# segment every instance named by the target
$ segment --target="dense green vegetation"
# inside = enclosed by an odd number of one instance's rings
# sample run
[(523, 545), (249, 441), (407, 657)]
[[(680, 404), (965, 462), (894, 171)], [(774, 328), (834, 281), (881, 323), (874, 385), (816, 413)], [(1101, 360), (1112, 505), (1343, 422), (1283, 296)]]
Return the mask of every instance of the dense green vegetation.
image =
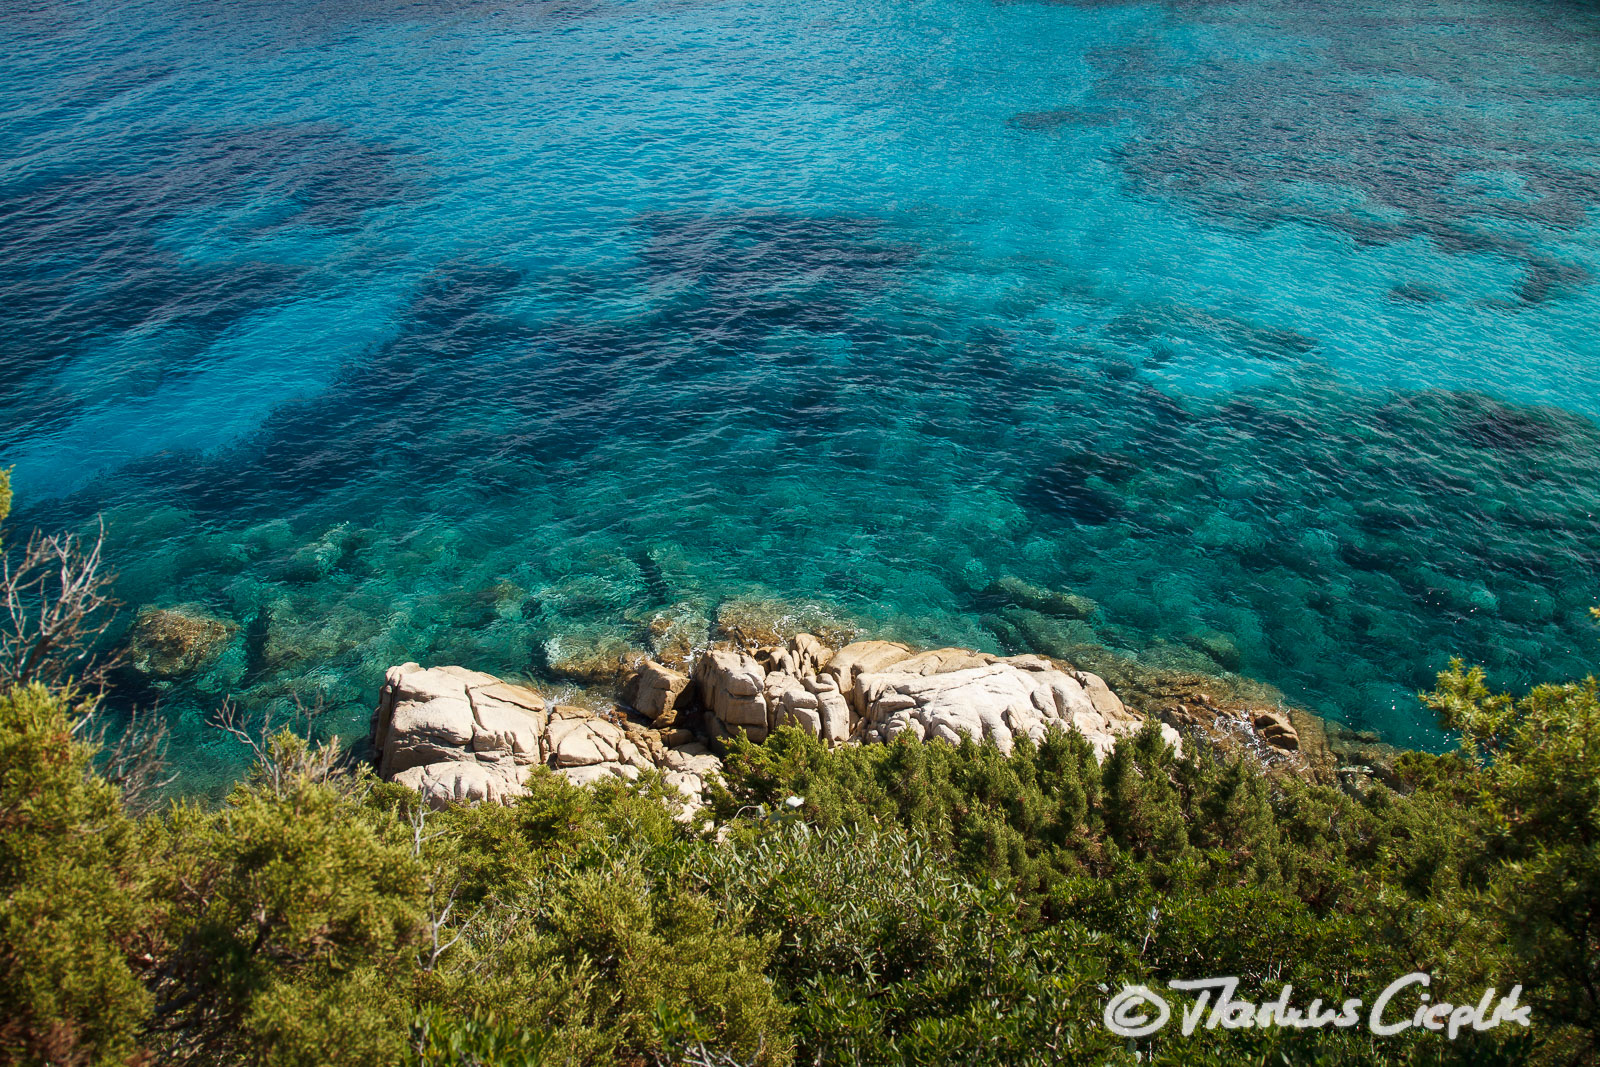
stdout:
[[(0, 705), (0, 1062), (39, 1064), (717, 1064), (1170, 1063), (1461, 1064), (1593, 1062), (1600, 1033), (1600, 698), (1595, 683), (1541, 687), (1519, 700), (1489, 692), (1481, 672), (1454, 665), (1427, 700), (1463, 739), (1458, 753), (1402, 757), (1399, 792), (1375, 784), (1358, 796), (1191, 752), (1180, 759), (1152, 729), (1124, 742), (1101, 767), (1081, 737), (1058, 733), (1003, 758), (991, 745), (899, 742), (830, 752), (792, 730), (729, 752), (727, 783), (695, 823), (673, 819), (674, 797), (659, 778), (579, 789), (541, 770), (516, 804), (430, 812), (332, 747), (282, 732), (259, 743), (255, 772), (216, 807), (181, 801), (145, 814), (130, 813), (88, 739), (96, 705), (72, 686), (10, 685)], [(1476, 1002), (1485, 987), (1520, 984), (1534, 1024), (1447, 1036), (1416, 1029), (1378, 1039), (1365, 1030), (1241, 1029), (1117, 1038), (1101, 1022), (1106, 1000), (1126, 983), (1237, 975), (1240, 995), (1261, 1004), (1291, 982), (1296, 1004), (1373, 997), (1395, 977), (1427, 970), (1436, 1000)]]

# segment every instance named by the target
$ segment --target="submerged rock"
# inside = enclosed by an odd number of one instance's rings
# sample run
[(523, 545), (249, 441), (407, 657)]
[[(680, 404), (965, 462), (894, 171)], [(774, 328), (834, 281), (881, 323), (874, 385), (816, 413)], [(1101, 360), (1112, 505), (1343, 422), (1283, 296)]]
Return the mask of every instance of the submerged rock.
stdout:
[(648, 647), (654, 658), (663, 665), (682, 671), (689, 670), (698, 654), (711, 644), (711, 622), (694, 602), (684, 602), (654, 613), (645, 624)]
[(999, 579), (990, 586), (987, 592), (990, 597), (999, 601), (1046, 615), (1069, 619), (1086, 619), (1099, 609), (1095, 601), (1075, 593), (1044, 589), (1011, 575)]
[(169, 679), (192, 673), (216, 659), (238, 630), (237, 624), (207, 615), (202, 607), (186, 605), (175, 608), (145, 608), (138, 613), (129, 636), (129, 652), (133, 669), (156, 679)]
[(1193, 633), (1185, 637), (1185, 643), (1196, 650), (1203, 653), (1225, 670), (1236, 671), (1242, 663), (1242, 654), (1231, 636), (1217, 631), (1207, 630)]
[(791, 603), (774, 599), (745, 598), (725, 601), (717, 607), (712, 636), (714, 642), (727, 643), (746, 650), (779, 646), (801, 633), (812, 635), (827, 647), (838, 647), (851, 639), (856, 633), (856, 627), (826, 609), (815, 605)]
[(298, 548), (280, 570), (284, 580), (295, 583), (310, 583), (323, 579), (340, 567), (357, 546), (358, 538), (349, 523), (339, 523), (326, 531), (317, 539)]
[(564, 634), (545, 641), (542, 646), (544, 665), (550, 675), (588, 685), (615, 685), (647, 658), (647, 653), (622, 638), (606, 634)]

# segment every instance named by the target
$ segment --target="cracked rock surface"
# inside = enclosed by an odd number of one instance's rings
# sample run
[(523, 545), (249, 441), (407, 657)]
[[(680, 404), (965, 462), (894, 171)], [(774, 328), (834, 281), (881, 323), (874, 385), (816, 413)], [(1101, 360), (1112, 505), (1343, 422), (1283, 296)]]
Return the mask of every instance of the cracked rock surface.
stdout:
[[(1138, 731), (1145, 718), (1125, 705), (1100, 677), (1032, 655), (1005, 657), (953, 647), (920, 652), (889, 641), (859, 641), (834, 650), (812, 635), (804, 634), (748, 653), (726, 646), (701, 653), (686, 674), (647, 659), (622, 686), (623, 707), (613, 716), (564, 705), (551, 706), (534, 690), (456, 666), (425, 668), (412, 662), (389, 669), (371, 727), (379, 774), (420, 790), (435, 807), (462, 801), (502, 800), (522, 794), (531, 769), (540, 764), (580, 785), (615, 776), (632, 780), (645, 770), (657, 770), (689, 800), (685, 816), (701, 805), (708, 780), (720, 773), (719, 743), (739, 733), (758, 743), (782, 725), (798, 727), (829, 746), (887, 742), (906, 732), (927, 741), (987, 740), (1009, 754), (1019, 736), (1039, 741), (1052, 726), (1080, 732), (1102, 760), (1120, 739)], [(1161, 728), (1175, 747), (1181, 743), (1177, 731), (1167, 724)], [(1277, 744), (1287, 743), (1293, 732), (1284, 726)]]
[(577, 784), (587, 784), (611, 776), (633, 779), (645, 768), (661, 769), (689, 801), (689, 811), (698, 806), (707, 775), (720, 770), (720, 763), (701, 746), (672, 762), (663, 762), (676, 753), (645, 738), (634, 741), (628, 728), (586, 710), (562, 705), (547, 707), (544, 698), (534, 690), (456, 666), (425, 668), (409, 662), (389, 669), (372, 722), (372, 738), (379, 775), (419, 790), (435, 808), (462, 801), (505, 800), (524, 793), (526, 780), (536, 765), (544, 765)]

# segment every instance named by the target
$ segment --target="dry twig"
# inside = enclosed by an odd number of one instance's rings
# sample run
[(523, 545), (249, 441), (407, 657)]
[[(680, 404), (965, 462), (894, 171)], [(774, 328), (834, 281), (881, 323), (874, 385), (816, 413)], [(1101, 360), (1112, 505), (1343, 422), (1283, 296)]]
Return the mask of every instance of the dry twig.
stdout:
[(19, 686), (38, 681), (54, 687), (73, 683), (92, 691), (103, 689), (106, 672), (114, 666), (117, 658), (104, 656), (98, 647), (111, 623), (117, 604), (109, 592), (115, 575), (103, 567), (104, 528), (102, 523), (92, 541), (69, 534), (46, 535), (36, 531), (18, 553), (7, 552), (0, 560), (0, 686)]
[(178, 773), (170, 768), (166, 758), (170, 731), (169, 724), (157, 714), (134, 710), (113, 743), (105, 743), (110, 724), (103, 716), (103, 709), (98, 705), (74, 726), (83, 738), (104, 754), (100, 776), (119, 788), (124, 809), (136, 815), (150, 811), (160, 802), (163, 790), (178, 778)]

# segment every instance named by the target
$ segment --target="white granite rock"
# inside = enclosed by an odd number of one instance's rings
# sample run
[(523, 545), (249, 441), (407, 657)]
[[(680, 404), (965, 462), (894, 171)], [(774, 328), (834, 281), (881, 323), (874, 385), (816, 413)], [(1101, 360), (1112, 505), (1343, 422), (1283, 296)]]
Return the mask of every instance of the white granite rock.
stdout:
[[(646, 750), (629, 739), (621, 726), (574, 706), (547, 709), (544, 699), (533, 690), (458, 667), (423, 668), (412, 662), (389, 669), (372, 722), (372, 738), (379, 775), (421, 791), (432, 806), (489, 800), (504, 801), (522, 794), (533, 767), (542, 763), (579, 785), (614, 776), (631, 780), (656, 765)], [(679, 763), (671, 769), (681, 786), (694, 786), (691, 806), (698, 806), (705, 778), (719, 771), (722, 764), (701, 745), (681, 756), (661, 746), (654, 747)]]
[(696, 664), (695, 675), (701, 698), (707, 709), (731, 733), (734, 728), (742, 730), (752, 741), (764, 740), (769, 728), (769, 711), (765, 693), (766, 669), (754, 658), (735, 651), (716, 650), (704, 654)]
[(836, 688), (836, 682), (831, 675), (795, 675), (784, 672), (775, 672), (767, 674), (765, 692), (772, 717), (772, 726), (795, 725), (828, 743), (842, 742), (849, 737), (851, 716), (848, 704)]
[(856, 719), (865, 716), (865, 706), (861, 701), (856, 679), (862, 674), (885, 670), (893, 664), (912, 656), (911, 649), (897, 643), (871, 640), (852, 643), (836, 652), (823, 670), (834, 679), (836, 688), (846, 701)]
[[(1137, 731), (1141, 720), (1122, 709), (1120, 701), (1097, 708), (1089, 689), (1105, 684), (1097, 678), (1059, 669), (1041, 657), (989, 658), (989, 662), (963, 667), (975, 658), (949, 654), (961, 650), (942, 650), (936, 658), (915, 657), (893, 664), (889, 670), (859, 675), (857, 682), (866, 711), (863, 723), (863, 739), (888, 741), (907, 730), (924, 739), (938, 738), (957, 744), (963, 735), (979, 740), (992, 740), (1003, 752), (1009, 752), (1019, 734), (1040, 741), (1052, 723), (1082, 732), (1102, 760), (1120, 738)], [(940, 666), (957, 666), (954, 670), (939, 671)], [(1087, 686), (1081, 678), (1094, 679)]]

